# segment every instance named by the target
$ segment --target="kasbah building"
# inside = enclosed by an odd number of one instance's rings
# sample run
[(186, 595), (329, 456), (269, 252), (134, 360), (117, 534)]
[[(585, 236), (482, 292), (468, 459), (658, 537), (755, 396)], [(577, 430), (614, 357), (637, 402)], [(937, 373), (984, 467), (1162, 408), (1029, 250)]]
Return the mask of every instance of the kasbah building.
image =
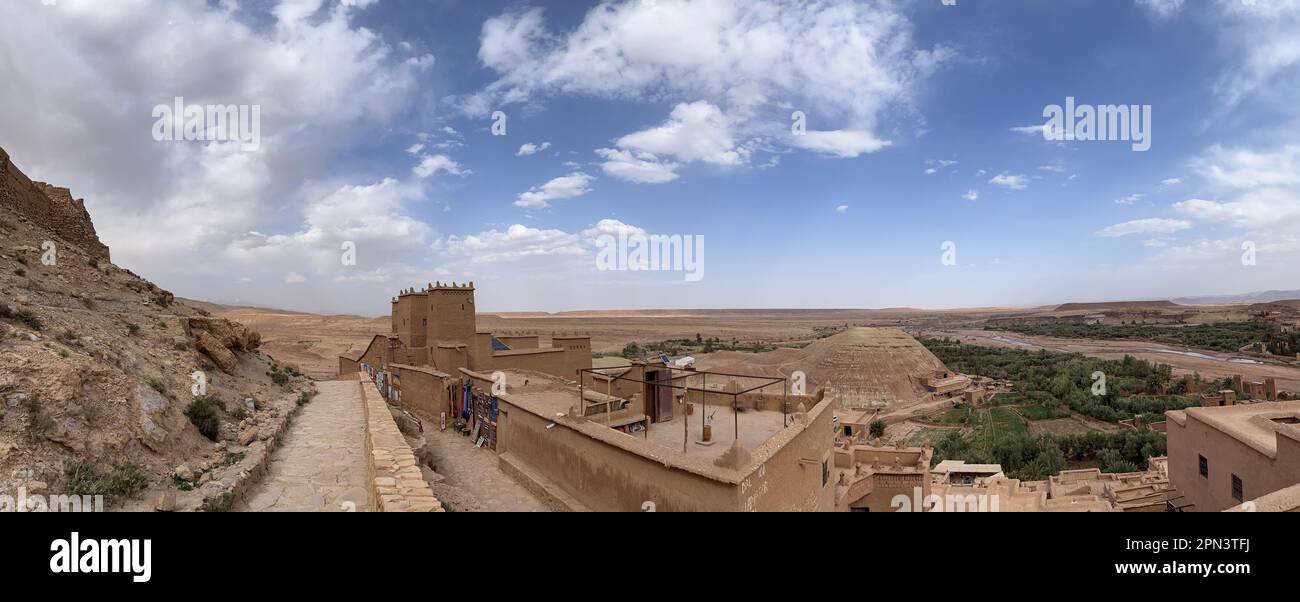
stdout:
[[(1119, 474), (1092, 469), (1063, 471), (1042, 482), (1006, 478), (999, 465), (971, 465), (949, 460), (931, 468), (932, 449), (868, 440), (869, 415), (852, 403), (838, 404), (833, 382), (810, 392), (795, 392), (787, 379), (704, 371), (663, 361), (633, 361), (630, 366), (594, 369), (589, 335), (549, 334), (550, 346), (543, 346), (541, 334), (496, 335), (476, 328), (474, 284), (438, 283), (404, 290), (391, 301), (392, 332), (374, 336), (363, 352), (339, 357), (339, 375), (360, 374), (389, 404), (411, 413), (431, 428), (458, 429), (485, 453), (496, 454), (499, 468), (555, 509), (571, 511), (1018, 511), (1023, 512), (1300, 511), (1300, 401), (1236, 400), (1226, 404), (1208, 396), (1204, 407), (1168, 413), (1168, 457), (1153, 458), (1145, 471)], [(961, 391), (944, 385), (960, 376), (942, 372), (919, 378), (932, 395), (979, 404), (985, 390), (973, 379), (961, 377)]]

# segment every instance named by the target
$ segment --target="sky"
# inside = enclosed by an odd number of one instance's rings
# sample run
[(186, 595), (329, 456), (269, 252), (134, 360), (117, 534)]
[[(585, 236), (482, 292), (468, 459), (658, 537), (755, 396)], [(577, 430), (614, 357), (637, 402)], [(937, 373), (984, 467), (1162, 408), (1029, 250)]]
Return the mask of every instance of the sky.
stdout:
[[(1300, 0), (1030, 0), (505, 2), (445, 0), (5, 0), (0, 5), (0, 142), (27, 176), (70, 188), (83, 199), (115, 262), (182, 296), (218, 302), (328, 313), (383, 315), (397, 291), (434, 282), (475, 282), (480, 312), (631, 308), (831, 308), (1033, 306), (1064, 302), (1172, 298), (1300, 287)], [(1062, 140), (1043, 135), (1049, 108), (1075, 104), (1149, 106), (1146, 151), (1127, 140)], [(258, 109), (259, 144), (159, 139), (157, 106), (236, 105)], [(695, 270), (618, 270), (601, 261), (604, 244), (617, 234), (680, 236), (703, 249)]]

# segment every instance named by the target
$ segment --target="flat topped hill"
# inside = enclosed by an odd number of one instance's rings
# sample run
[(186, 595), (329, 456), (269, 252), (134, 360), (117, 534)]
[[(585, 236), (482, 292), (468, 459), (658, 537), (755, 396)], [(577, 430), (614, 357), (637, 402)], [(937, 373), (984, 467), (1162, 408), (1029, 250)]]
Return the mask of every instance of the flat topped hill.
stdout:
[(832, 386), (842, 407), (850, 409), (904, 409), (929, 399), (923, 380), (947, 369), (941, 361), (915, 339), (902, 330), (895, 328), (855, 327), (830, 337), (818, 340), (802, 349), (783, 348), (763, 353), (723, 351), (697, 357), (697, 365), (700, 369), (749, 375), (790, 378), (796, 370), (806, 373), (809, 392), (820, 386)]
[(804, 349), (803, 365), (811, 383), (832, 385), (842, 406), (848, 408), (905, 407), (922, 401), (928, 395), (922, 380), (947, 369), (941, 361), (915, 339), (900, 329), (858, 327), (815, 342)]
[(1055, 311), (1103, 310), (1120, 309), (1175, 309), (1183, 306), (1167, 300), (1157, 301), (1130, 301), (1085, 303), (1066, 303), (1057, 307)]

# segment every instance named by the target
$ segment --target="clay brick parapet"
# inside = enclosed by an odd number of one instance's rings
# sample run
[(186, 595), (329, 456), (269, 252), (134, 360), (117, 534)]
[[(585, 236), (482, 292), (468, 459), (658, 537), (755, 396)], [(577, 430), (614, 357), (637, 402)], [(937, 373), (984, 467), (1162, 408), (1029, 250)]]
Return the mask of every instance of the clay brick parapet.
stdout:
[(382, 512), (441, 512), (445, 510), (425, 480), (412, 450), (406, 442), (381, 395), (376, 391), (365, 375), (361, 374), (359, 378), (366, 425), (365, 440), (371, 495), (375, 508)]

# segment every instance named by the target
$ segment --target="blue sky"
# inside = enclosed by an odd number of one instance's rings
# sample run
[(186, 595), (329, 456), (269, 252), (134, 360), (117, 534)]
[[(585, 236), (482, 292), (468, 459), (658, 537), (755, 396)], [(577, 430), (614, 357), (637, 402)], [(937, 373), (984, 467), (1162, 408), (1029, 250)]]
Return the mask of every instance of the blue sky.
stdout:
[[(1299, 288), (1300, 169), (1296, 116), (1299, 2), (1128, 0), (844, 2), (421, 2), (403, 0), (123, 3), (17, 1), (0, 8), (0, 79), (23, 84), (1, 90), (0, 142), (30, 176), (70, 186), (84, 198), (115, 260), (183, 296), (295, 309), (380, 314), (394, 290), (437, 280), (475, 280), (482, 310), (697, 307), (961, 307), (1167, 297)], [(264, 145), (254, 154), (201, 143), (159, 143), (149, 138), (150, 108), (180, 95), (199, 103), (255, 103), (262, 108)], [(1081, 103), (1151, 105), (1151, 150), (1139, 153), (1120, 141), (1050, 141), (1026, 128), (1044, 123), (1043, 109), (1069, 96)], [(705, 237), (705, 278), (687, 283), (679, 273), (597, 271), (596, 235), (619, 231)], [(803, 111), (811, 137), (790, 135), (793, 111)], [(339, 264), (339, 243), (356, 242), (357, 265)], [(506, 135), (492, 135), (494, 110), (507, 114)], [(956, 243), (956, 265), (941, 262), (944, 241)], [(1241, 261), (1246, 242), (1257, 250), (1252, 265)]]

